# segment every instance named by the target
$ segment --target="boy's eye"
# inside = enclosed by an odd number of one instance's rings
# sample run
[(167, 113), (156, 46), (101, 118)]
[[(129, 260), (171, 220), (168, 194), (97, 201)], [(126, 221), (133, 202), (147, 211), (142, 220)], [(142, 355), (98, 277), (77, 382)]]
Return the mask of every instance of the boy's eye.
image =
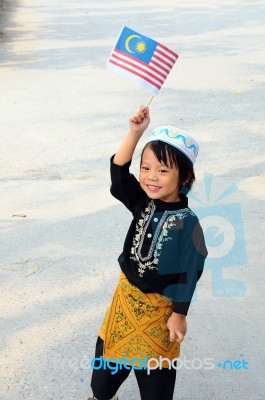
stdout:
[(161, 173), (164, 173), (169, 172), (167, 170), (163, 169), (160, 170)]
[(142, 166), (141, 169), (144, 170), (148, 170), (148, 167), (144, 166)]

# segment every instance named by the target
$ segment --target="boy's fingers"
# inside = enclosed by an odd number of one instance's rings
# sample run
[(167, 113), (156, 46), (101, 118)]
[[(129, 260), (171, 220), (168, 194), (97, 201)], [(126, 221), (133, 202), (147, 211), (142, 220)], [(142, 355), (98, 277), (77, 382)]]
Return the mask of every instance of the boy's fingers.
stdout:
[(143, 112), (138, 112), (135, 116), (137, 120), (138, 123), (140, 123), (144, 120), (145, 116)]
[(144, 105), (141, 105), (140, 107), (140, 111), (145, 111), (149, 108)]
[(184, 336), (180, 331), (176, 331), (176, 332), (172, 330), (171, 332), (170, 330), (170, 342), (174, 342), (175, 341), (179, 343), (183, 342)]
[(141, 123), (143, 118), (142, 117), (141, 113), (138, 113), (137, 117), (138, 123)]
[(172, 330), (170, 330), (170, 342), (174, 342), (176, 337), (175, 332)]
[(139, 108), (141, 109), (130, 118), (130, 121), (136, 124), (140, 124), (147, 116), (148, 118), (149, 108), (143, 105)]
[(176, 334), (176, 340), (179, 344), (180, 343), (183, 341), (184, 337), (185, 336), (181, 333), (183, 332), (177, 331)]
[(142, 120), (145, 118), (145, 114), (142, 110), (139, 114)]
[(132, 117), (131, 117), (130, 121), (134, 123), (138, 123), (138, 115), (136, 114)]

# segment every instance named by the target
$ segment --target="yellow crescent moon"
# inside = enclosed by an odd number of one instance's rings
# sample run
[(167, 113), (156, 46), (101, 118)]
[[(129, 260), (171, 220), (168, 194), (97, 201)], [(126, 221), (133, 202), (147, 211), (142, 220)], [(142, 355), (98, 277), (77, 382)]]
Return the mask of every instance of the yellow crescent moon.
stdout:
[(128, 52), (133, 53), (135, 52), (133, 51), (129, 48), (130, 41), (134, 38), (139, 38), (140, 40), (140, 36), (133, 34), (134, 35), (130, 35), (126, 40), (125, 43), (125, 47)]

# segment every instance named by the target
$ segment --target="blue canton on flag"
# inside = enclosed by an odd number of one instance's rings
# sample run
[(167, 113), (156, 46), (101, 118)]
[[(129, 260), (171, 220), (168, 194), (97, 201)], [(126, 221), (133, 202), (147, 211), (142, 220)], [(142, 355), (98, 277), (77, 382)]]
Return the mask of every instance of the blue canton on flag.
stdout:
[(132, 30), (126, 27), (125, 26), (120, 37), (116, 45), (116, 48), (124, 53), (133, 57), (148, 64), (150, 61), (157, 46), (157, 42), (143, 35), (138, 34)]
[(158, 42), (129, 28), (124, 26), (107, 62), (107, 66), (117, 72), (135, 79), (142, 85), (146, 87), (154, 93), (157, 94), (162, 86), (166, 78), (176, 61), (178, 57), (176, 53)]

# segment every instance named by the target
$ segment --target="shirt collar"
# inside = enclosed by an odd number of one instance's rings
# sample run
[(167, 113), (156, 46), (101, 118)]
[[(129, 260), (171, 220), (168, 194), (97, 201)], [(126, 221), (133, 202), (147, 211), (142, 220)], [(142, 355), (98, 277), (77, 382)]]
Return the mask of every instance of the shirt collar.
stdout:
[(157, 199), (153, 200), (157, 210), (164, 210), (162, 211), (169, 210), (178, 210), (183, 209), (188, 207), (188, 197), (181, 193), (179, 195), (180, 197), (180, 201), (174, 202), (167, 202)]

